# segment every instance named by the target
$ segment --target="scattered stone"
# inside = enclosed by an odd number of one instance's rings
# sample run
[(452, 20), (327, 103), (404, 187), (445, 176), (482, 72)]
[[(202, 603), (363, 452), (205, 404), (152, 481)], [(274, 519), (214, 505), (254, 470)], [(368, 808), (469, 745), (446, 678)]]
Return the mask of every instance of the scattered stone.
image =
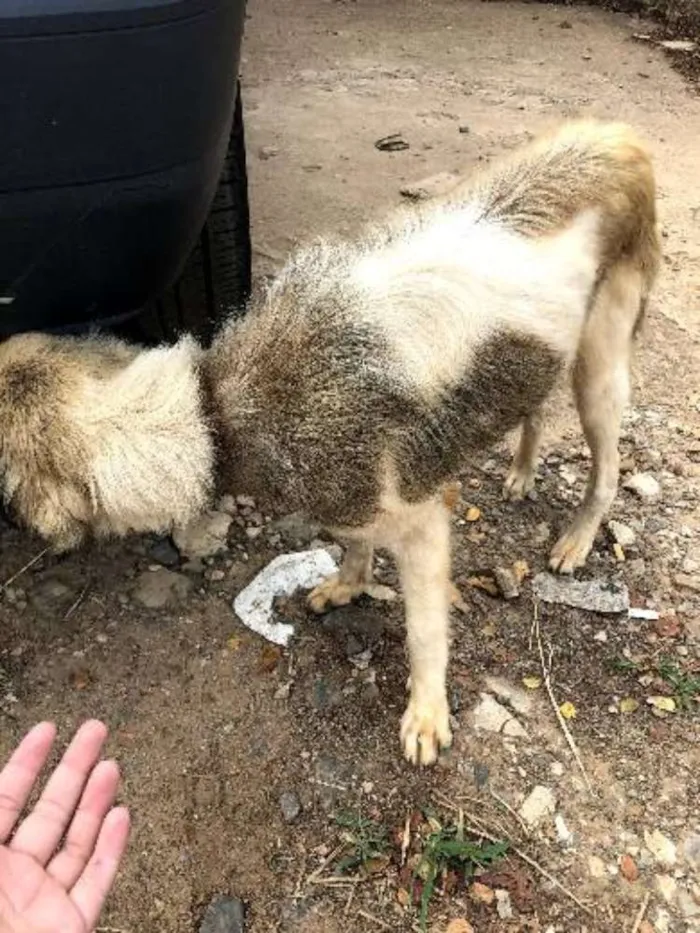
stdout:
[(403, 186), (400, 190), (401, 195), (414, 201), (425, 200), (441, 195), (445, 194), (454, 187), (459, 180), (459, 176), (453, 173), (447, 172), (442, 172), (428, 177), (414, 183)]
[(589, 611), (601, 613), (625, 613), (629, 607), (629, 594), (626, 586), (621, 583), (600, 580), (578, 581), (571, 578), (558, 577), (548, 573), (539, 573), (533, 580), (533, 590), (535, 597), (545, 602), (562, 604)]
[(675, 844), (657, 829), (652, 832), (645, 830), (644, 837), (646, 845), (657, 863), (667, 866), (672, 866), (676, 863), (677, 855)]
[(520, 594), (520, 590), (519, 583), (513, 570), (509, 568), (500, 567), (496, 567), (493, 572), (499, 590), (504, 599), (509, 600), (517, 598)]
[(492, 905), (495, 899), (495, 893), (493, 889), (480, 882), (476, 881), (469, 887), (469, 892), (470, 896), (475, 902), (484, 904), (488, 906)]
[(237, 514), (238, 509), (237, 508), (236, 498), (231, 495), (224, 495), (219, 500), (217, 504), (217, 510), (233, 516)]
[(670, 933), (671, 925), (671, 917), (667, 910), (658, 909), (655, 916), (654, 933)]
[(211, 902), (205, 912), (200, 928), (199, 933), (244, 933), (245, 925), (245, 909), (242, 901), (238, 898), (226, 896), (217, 896)]
[(588, 861), (588, 870), (591, 877), (599, 879), (606, 876), (606, 866), (602, 859), (597, 856), (589, 856)]
[(400, 133), (395, 133), (379, 139), (374, 143), (376, 149), (380, 151), (392, 152), (406, 150), (409, 148), (409, 143), (404, 139)]
[(677, 882), (669, 875), (658, 875), (655, 880), (656, 888), (659, 893), (668, 904), (672, 903), (675, 897), (677, 888)]
[(488, 675), (485, 679), (486, 688), (501, 700), (506, 702), (520, 715), (527, 716), (531, 714), (533, 707), (533, 697), (529, 693), (501, 678)]
[(286, 791), (281, 794), (279, 799), (280, 807), (285, 822), (290, 823), (294, 822), (298, 817), (302, 810), (301, 802), (295, 792)]
[(500, 919), (505, 920), (513, 919), (513, 912), (510, 895), (508, 891), (504, 889), (496, 889), (495, 893), (497, 913)]
[(679, 573), (674, 576), (674, 581), (677, 585), (697, 593), (700, 593), (700, 576), (695, 576), (684, 573)]
[(675, 51), (691, 52), (695, 50), (696, 44), (694, 41), (686, 39), (674, 39), (672, 40), (662, 40), (659, 44), (664, 48), (668, 50)]
[(226, 513), (213, 510), (204, 513), (184, 529), (179, 529), (174, 532), (173, 539), (180, 553), (190, 558), (204, 558), (214, 556), (227, 550), (227, 538), (229, 529), (232, 522), (232, 517)]
[(621, 522), (612, 519), (608, 524), (607, 527), (614, 541), (623, 547), (630, 547), (634, 545), (636, 541), (636, 535), (633, 529), (629, 526)]
[(210, 571), (209, 577), (210, 581), (215, 583), (223, 581), (226, 576), (226, 572), (219, 568), (216, 568)]
[(520, 807), (519, 813), (526, 825), (532, 830), (555, 812), (556, 800), (553, 790), (543, 785), (536, 785)]
[(151, 545), (148, 550), (148, 558), (163, 566), (171, 568), (178, 566), (180, 560), (180, 556), (176, 548), (170, 538), (160, 538)]
[(574, 842), (574, 834), (571, 832), (566, 824), (562, 814), (557, 814), (555, 817), (554, 822), (558, 840), (563, 847), (571, 847)]
[(629, 853), (625, 853), (620, 860), (620, 872), (627, 881), (631, 883), (635, 882), (639, 877), (639, 870), (633, 858)]
[(636, 473), (625, 479), (623, 483), (623, 487), (635, 493), (640, 498), (649, 501), (657, 500), (661, 493), (661, 486), (654, 476), (648, 473)]
[(192, 586), (192, 582), (189, 578), (165, 568), (160, 568), (154, 571), (146, 571), (137, 578), (135, 587), (131, 597), (147, 609), (161, 609), (178, 604), (186, 598)]
[(481, 699), (473, 711), (473, 724), (476, 729), (502, 734), (511, 737), (527, 737), (527, 732), (511, 712), (500, 704), (489, 693), (481, 693)]

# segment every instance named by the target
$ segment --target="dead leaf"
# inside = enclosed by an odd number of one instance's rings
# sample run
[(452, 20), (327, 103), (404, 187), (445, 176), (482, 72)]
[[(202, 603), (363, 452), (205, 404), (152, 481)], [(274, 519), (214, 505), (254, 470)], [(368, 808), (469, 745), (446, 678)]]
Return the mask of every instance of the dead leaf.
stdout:
[(494, 578), (485, 574), (477, 575), (468, 578), (467, 582), (470, 586), (488, 593), (490, 595), (496, 597), (500, 595), (500, 591)]
[(363, 870), (370, 875), (377, 875), (383, 873), (391, 862), (389, 856), (383, 855), (366, 860), (362, 865)]
[(446, 929), (446, 933), (474, 933), (474, 928), (465, 918), (457, 918), (450, 921)]
[(260, 654), (259, 663), (259, 668), (261, 672), (268, 673), (272, 672), (278, 665), (282, 657), (282, 652), (279, 646), (270, 644), (263, 647)]
[(655, 623), (654, 626), (657, 636), (664, 638), (673, 638), (680, 635), (682, 628), (680, 620), (675, 615), (668, 615), (660, 617)]
[(473, 506), (468, 508), (465, 516), (466, 521), (470, 522), (474, 522), (478, 521), (481, 517), (481, 510), (477, 507)]
[(622, 875), (628, 882), (633, 883), (639, 878), (639, 870), (632, 856), (627, 853), (620, 858), (620, 871)]
[(675, 701), (672, 697), (656, 695), (658, 696), (653, 696), (647, 697), (647, 704), (648, 704), (658, 710), (665, 712), (675, 712), (677, 707)]
[(80, 668), (70, 673), (69, 678), (69, 682), (73, 689), (81, 691), (87, 688), (93, 684), (94, 679), (89, 671), (85, 668)]
[(491, 905), (495, 899), (495, 894), (494, 890), (485, 884), (475, 881), (471, 886), (469, 890), (470, 897), (475, 901), (487, 905)]
[(638, 711), (640, 705), (639, 701), (630, 697), (620, 699), (619, 706), (620, 713), (627, 714)]
[(530, 690), (535, 690), (539, 688), (543, 682), (541, 677), (532, 675), (523, 677), (522, 681), (525, 687)]
[(577, 713), (575, 705), (569, 701), (566, 701), (560, 705), (559, 710), (562, 716), (566, 720), (570, 720), (576, 717)]

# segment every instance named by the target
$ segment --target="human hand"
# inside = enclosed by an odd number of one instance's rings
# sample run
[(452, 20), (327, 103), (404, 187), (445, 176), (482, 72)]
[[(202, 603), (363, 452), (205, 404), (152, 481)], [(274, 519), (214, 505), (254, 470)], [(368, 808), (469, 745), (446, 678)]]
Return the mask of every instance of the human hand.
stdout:
[(107, 727), (95, 720), (84, 723), (77, 732), (59, 764), (50, 777), (36, 805), (15, 830), (20, 815), (47, 759), (56, 736), (55, 726), (46, 722), (35, 726), (24, 738), (0, 774), (0, 933), (92, 933), (124, 852), (129, 834), (129, 813), (124, 807), (112, 807), (120, 779), (118, 765), (113, 761), (100, 761), (100, 753), (107, 736)]

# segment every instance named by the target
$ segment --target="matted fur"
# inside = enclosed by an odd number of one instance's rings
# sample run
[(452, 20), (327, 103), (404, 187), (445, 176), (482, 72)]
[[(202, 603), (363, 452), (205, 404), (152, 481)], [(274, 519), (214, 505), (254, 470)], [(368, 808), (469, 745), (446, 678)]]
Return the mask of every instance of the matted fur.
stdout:
[(206, 504), (212, 479), (213, 447), (201, 404), (198, 371), (201, 349), (188, 337), (175, 346), (146, 351), (109, 338), (71, 338), (29, 334), (15, 337), (0, 345), (0, 467), (4, 499), (20, 521), (44, 536), (58, 552), (77, 546), (89, 532), (101, 536), (126, 534), (131, 531), (164, 531), (191, 520)]
[(396, 215), (352, 242), (323, 240), (296, 254), (243, 320), (231, 322), (217, 338), (203, 370), (218, 432), (220, 461), (231, 488), (240, 487), (276, 507), (305, 509), (351, 541), (345, 567), (310, 597), (317, 610), (371, 590), (371, 556), (374, 546), (388, 547), (397, 559), (406, 602), (412, 693), (401, 731), (406, 754), (412, 760), (430, 763), (450, 737), (446, 687), (449, 593), (449, 513), (442, 490), (468, 462), (518, 423), (523, 425), (522, 441), (505, 489), (513, 499), (525, 495), (533, 483), (542, 405), (561, 373), (571, 369), (582, 423), (594, 457), (588, 491), (574, 523), (552, 551), (551, 566), (566, 573), (583, 563), (617, 487), (619, 421), (627, 397), (630, 344), (659, 262), (653, 173), (646, 151), (626, 126), (578, 121), (531, 145), (483, 176), (459, 186), (438, 202)]

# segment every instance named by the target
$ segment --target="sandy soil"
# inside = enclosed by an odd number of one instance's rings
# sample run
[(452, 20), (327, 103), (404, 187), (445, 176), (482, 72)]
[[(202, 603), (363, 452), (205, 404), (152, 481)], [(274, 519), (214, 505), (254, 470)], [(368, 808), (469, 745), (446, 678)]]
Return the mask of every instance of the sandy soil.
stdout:
[[(250, 7), (243, 67), (257, 277), (269, 275), (296, 243), (325, 230), (350, 232), (364, 219), (399, 202), (402, 185), (442, 171), (468, 172), (562, 117), (585, 113), (630, 121), (648, 138), (656, 157), (666, 261), (636, 363), (634, 404), (622, 444), (627, 472), (650, 471), (662, 485), (661, 498), (647, 502), (623, 490), (613, 511), (636, 535), (621, 564), (603, 533), (584, 577), (625, 580), (635, 605), (658, 609), (658, 623), (548, 606), (540, 611), (545, 651), (551, 644), (554, 695), (577, 709), (569, 725), (594, 789), (590, 792), (566, 745), (543, 687), (525, 691), (521, 678), (541, 675), (537, 646), (530, 643), (533, 610), (529, 584), (510, 602), (469, 585), (474, 573), (523, 559), (537, 573), (584, 484), (587, 454), (567, 404), (555, 411), (537, 499), (515, 508), (500, 501), (507, 451), (469, 469), (455, 520), (455, 569), (468, 611), (456, 614), (452, 682), (456, 743), (437, 769), (420, 774), (401, 762), (397, 736), (406, 676), (400, 607), (369, 604), (316, 621), (295, 602), (284, 610), (299, 623), (292, 650), (276, 653), (240, 626), (230, 605), (235, 594), (276, 552), (302, 547), (317, 536), (311, 527), (238, 509), (225, 553), (188, 564), (148, 539), (112, 544), (56, 561), (40, 558), (5, 590), (0, 605), (0, 756), (39, 717), (55, 717), (65, 737), (85, 716), (103, 716), (113, 730), (110, 748), (125, 770), (123, 797), (134, 810), (134, 839), (103, 923), (118, 933), (186, 933), (199, 929), (204, 908), (217, 893), (234, 894), (246, 901), (249, 933), (417, 930), (395, 834), (418, 809), (431, 806), (442, 822), (462, 808), (545, 868), (549, 881), (512, 852), (486, 887), (510, 892), (495, 905), (478, 901), (459, 883), (432, 901), (428, 929), (442, 932), (451, 918), (468, 918), (475, 931), (627, 932), (649, 892), (642, 933), (700, 930), (700, 712), (692, 693), (700, 671), (700, 398), (696, 364), (700, 318), (700, 102), (655, 44), (632, 40), (646, 25), (624, 14), (514, 2), (359, 0), (256, 0)], [(363, 813), (387, 829), (390, 856), (351, 884), (330, 884), (341, 812)], [(500, 698), (528, 736), (477, 731), (472, 719), (482, 691)], [(0, 580), (8, 580), (41, 550), (41, 544), (3, 527)], [(554, 807), (528, 835), (498, 798), (516, 811), (536, 784), (548, 788)], [(179, 583), (157, 571), (169, 601), (162, 609), (143, 606), (144, 575), (171, 558)], [(379, 152), (374, 142), (400, 132), (410, 147), (397, 153)], [(646, 703), (652, 695), (674, 696), (679, 709), (667, 715)], [(468, 505), (481, 509), (479, 521), (464, 521)], [(620, 713), (620, 700), (637, 700), (638, 709)], [(385, 563), (377, 571), (390, 584), (394, 571)], [(583, 910), (551, 878), (584, 903)]]

